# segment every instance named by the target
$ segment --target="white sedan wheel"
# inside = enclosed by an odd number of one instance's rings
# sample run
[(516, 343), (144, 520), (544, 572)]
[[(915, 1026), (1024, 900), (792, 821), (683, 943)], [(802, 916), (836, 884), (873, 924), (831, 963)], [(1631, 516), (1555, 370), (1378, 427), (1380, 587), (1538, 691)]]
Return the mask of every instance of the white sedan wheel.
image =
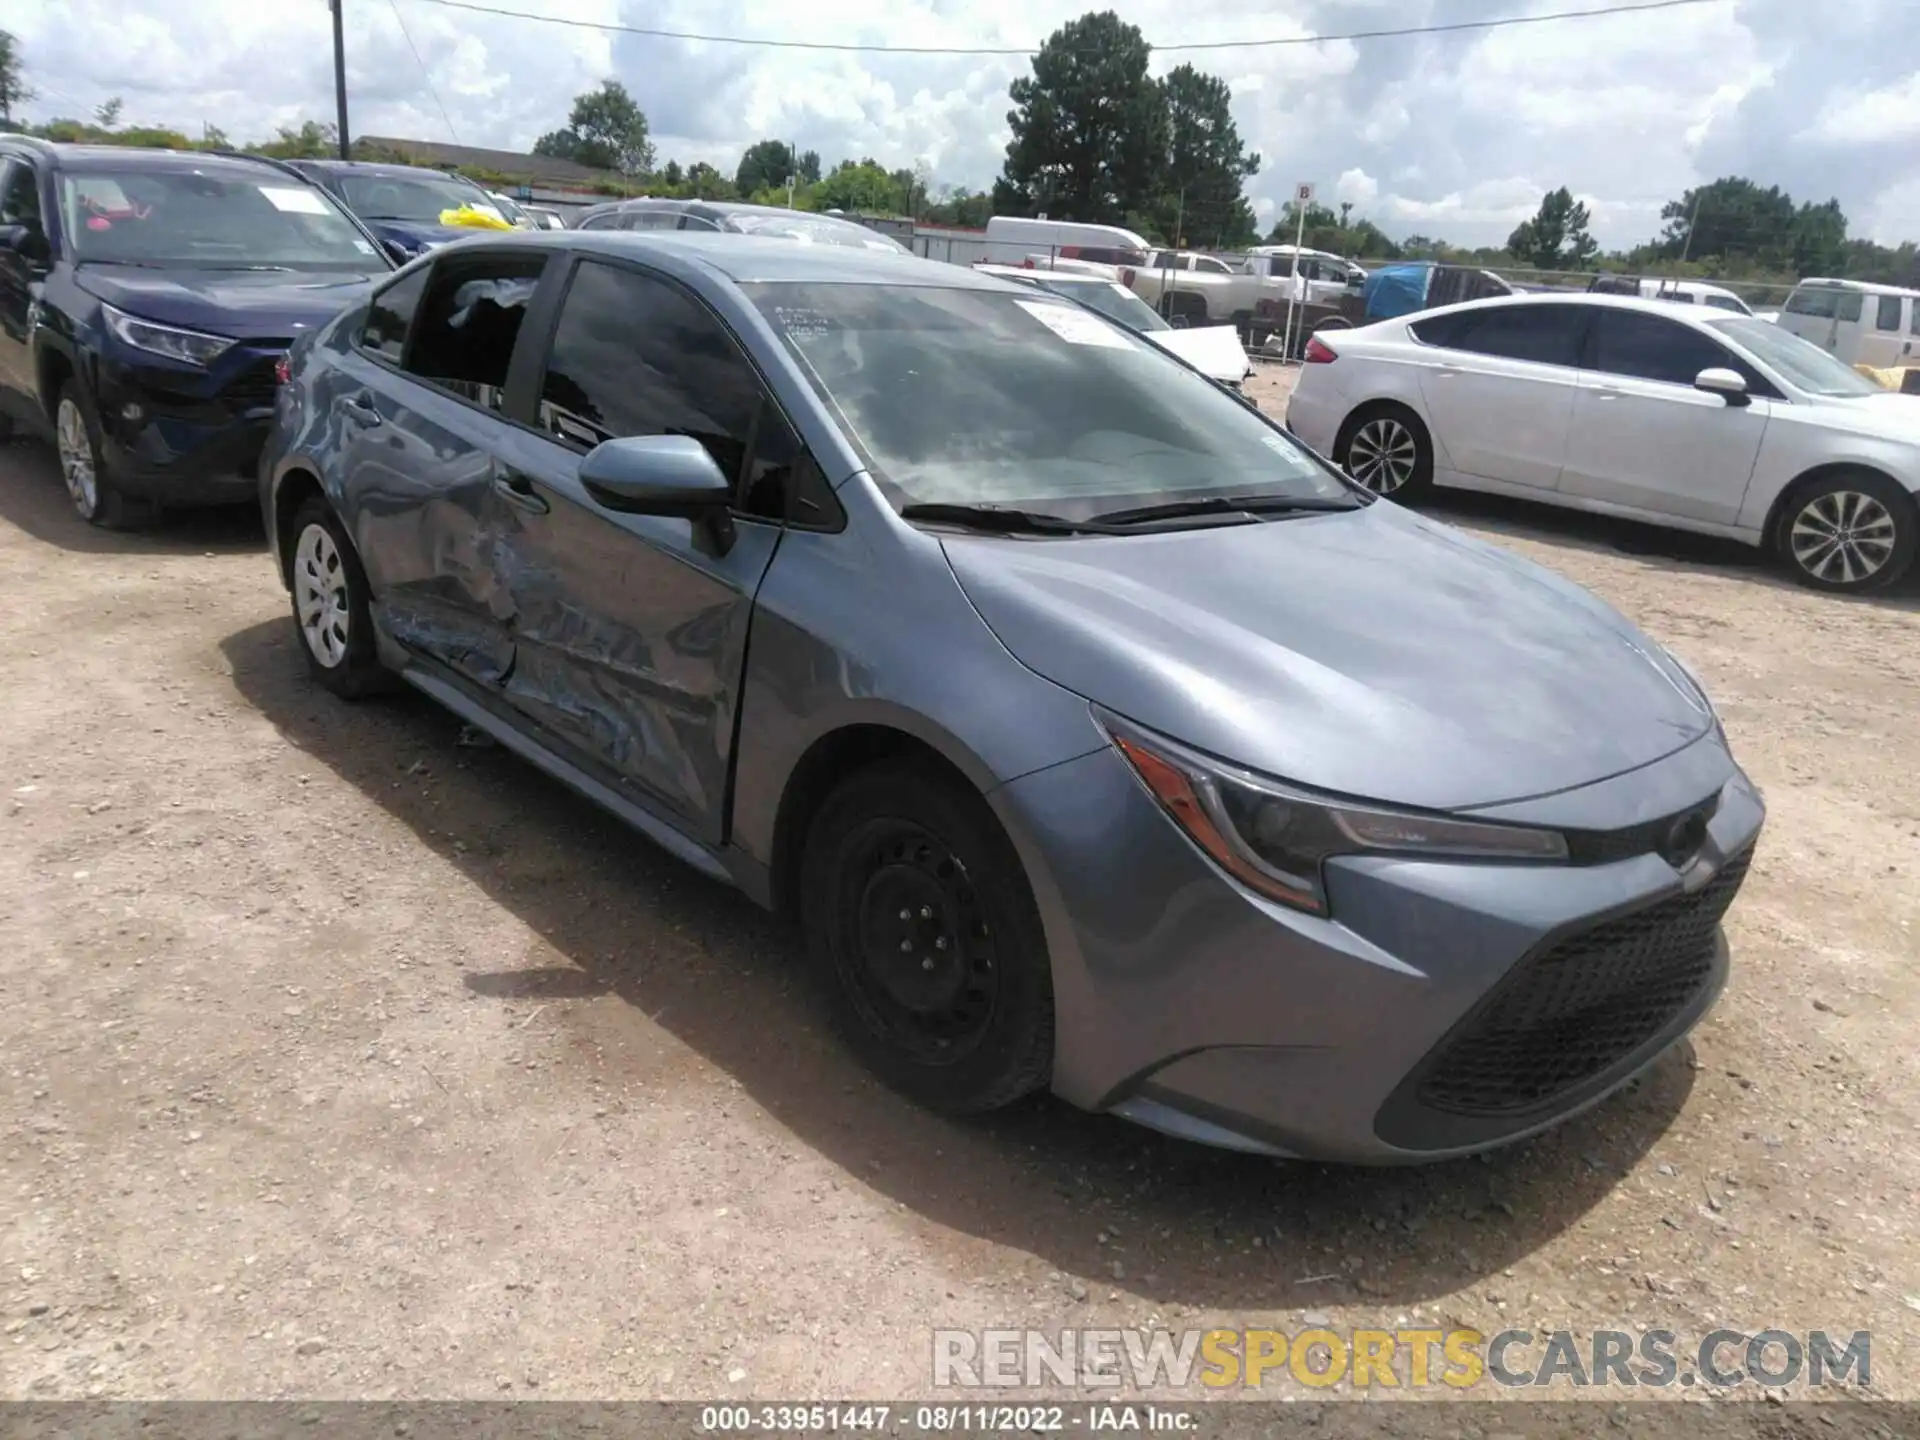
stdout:
[(1794, 563), (1812, 577), (1829, 585), (1854, 586), (1874, 579), (1893, 558), (1898, 535), (1895, 519), (1881, 499), (1864, 491), (1842, 489), (1823, 492), (1806, 502), (1795, 516), (1789, 530), (1789, 549)]

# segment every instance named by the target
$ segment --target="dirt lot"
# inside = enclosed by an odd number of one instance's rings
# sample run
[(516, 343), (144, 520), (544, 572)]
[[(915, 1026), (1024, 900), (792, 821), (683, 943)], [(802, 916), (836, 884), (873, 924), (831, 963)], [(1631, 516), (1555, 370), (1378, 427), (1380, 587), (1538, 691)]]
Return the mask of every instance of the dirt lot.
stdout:
[(100, 534), (73, 518), (44, 448), (0, 447), (0, 1225), (0, 1397), (879, 1396), (928, 1393), (931, 1327), (1463, 1322), (1474, 1326), (1871, 1329), (1877, 1391), (1920, 1399), (1920, 1117), (1914, 1056), (1920, 1001), (1920, 594), (1850, 604), (1790, 588), (1741, 550), (1509, 505), (1449, 503), (1452, 519), (1565, 571), (1619, 605), (1701, 670), (1772, 810), (1756, 869), (1730, 920), (1736, 974), (1714, 1015), (1637, 1089), (1546, 1139), (1488, 1160), (1385, 1173), (1291, 1166), (1202, 1151), (1044, 1101), (977, 1125), (933, 1119), (871, 1084), (827, 1036), (783, 930), (499, 751), (461, 747), (457, 723), (416, 698), (347, 707), (309, 686), (253, 520), (187, 516), (146, 537)]

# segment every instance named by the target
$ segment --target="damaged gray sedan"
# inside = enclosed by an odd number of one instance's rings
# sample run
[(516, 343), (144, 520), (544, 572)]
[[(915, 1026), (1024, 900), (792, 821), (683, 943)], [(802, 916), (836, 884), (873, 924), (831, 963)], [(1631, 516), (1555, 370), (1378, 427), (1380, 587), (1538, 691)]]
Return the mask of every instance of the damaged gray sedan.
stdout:
[(1730, 963), (1721, 923), (1745, 876), (1764, 809), (1687, 667), (1598, 600), (1543, 569), (1366, 494), (1227, 392), (1153, 345), (1071, 303), (964, 269), (897, 255), (719, 235), (567, 232), (479, 238), (435, 253), (293, 348), (262, 473), (264, 518), (312, 675), (349, 699), (401, 680), (605, 807), (696, 869), (796, 918), (849, 1043), (888, 1083), (938, 1109), (986, 1111), (1039, 1089), (1188, 1138), (1265, 1153), (1384, 1163), (1441, 1158), (1519, 1139), (1603, 1099), (1685, 1034), (1715, 1001)]

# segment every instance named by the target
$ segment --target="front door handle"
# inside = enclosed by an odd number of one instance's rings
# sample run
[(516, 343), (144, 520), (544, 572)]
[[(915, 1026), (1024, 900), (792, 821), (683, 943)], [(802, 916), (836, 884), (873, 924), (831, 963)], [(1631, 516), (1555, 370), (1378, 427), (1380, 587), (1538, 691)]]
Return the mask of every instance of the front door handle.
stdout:
[(547, 513), (550, 507), (547, 501), (537, 493), (529, 476), (516, 470), (502, 467), (495, 470), (494, 489), (508, 502), (531, 513), (542, 514)]
[(374, 426), (383, 423), (383, 417), (370, 393), (363, 391), (347, 397), (341, 402), (342, 408), (348, 419), (363, 426)]

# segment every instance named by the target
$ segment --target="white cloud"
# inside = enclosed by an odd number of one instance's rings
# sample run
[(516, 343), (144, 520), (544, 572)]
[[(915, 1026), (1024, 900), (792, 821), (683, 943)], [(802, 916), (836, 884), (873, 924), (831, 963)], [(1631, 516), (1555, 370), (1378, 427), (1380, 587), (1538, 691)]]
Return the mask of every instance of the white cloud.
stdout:
[(1920, 71), (1901, 82), (1862, 93), (1832, 97), (1821, 110), (1812, 127), (1813, 137), (1826, 142), (1844, 144), (1865, 139), (1910, 141), (1920, 137)]
[(1334, 198), (1337, 203), (1351, 203), (1362, 212), (1377, 199), (1379, 192), (1379, 183), (1363, 169), (1353, 168), (1341, 173), (1334, 186)]
[[(1248, 191), (1264, 220), (1306, 179), (1396, 234), (1418, 229), (1464, 243), (1498, 243), (1546, 190), (1565, 184), (1588, 201), (1603, 245), (1627, 245), (1656, 233), (1660, 203), (1717, 174), (1739, 173), (1807, 199), (1838, 198), (1860, 232), (1888, 239), (1920, 232), (1920, 88), (1905, 0), (1855, 0), (1819, 8), (1797, 0), (1743, 0), (1730, 4), (1428, 37), (1156, 54), (1157, 73), (1189, 60), (1228, 79), (1242, 136), (1264, 162)], [(414, 0), (347, 0), (353, 130), (452, 139), (395, 17), (396, 5), (463, 142), (518, 149), (563, 122), (572, 96), (609, 76), (621, 79), (648, 110), (661, 154), (731, 168), (748, 142), (777, 135), (836, 159), (871, 155), (892, 167), (929, 161), (941, 181), (985, 187), (997, 171), (1006, 140), (1007, 83), (1027, 68), (1024, 57), (876, 55), (670, 41), (495, 17)], [(329, 19), (319, 0), (8, 0), (6, 26), (20, 38), (38, 117), (81, 114), (118, 93), (128, 122), (221, 127), (237, 138), (333, 113)], [(885, 7), (815, 0), (494, 0), (549, 16), (728, 35), (927, 46), (1028, 46), (1085, 9), (1089, 0), (897, 0)], [(1280, 0), (1280, 7), (1136, 0), (1121, 14), (1166, 44), (1294, 36), (1477, 18), (1552, 8), (1558, 0)]]

